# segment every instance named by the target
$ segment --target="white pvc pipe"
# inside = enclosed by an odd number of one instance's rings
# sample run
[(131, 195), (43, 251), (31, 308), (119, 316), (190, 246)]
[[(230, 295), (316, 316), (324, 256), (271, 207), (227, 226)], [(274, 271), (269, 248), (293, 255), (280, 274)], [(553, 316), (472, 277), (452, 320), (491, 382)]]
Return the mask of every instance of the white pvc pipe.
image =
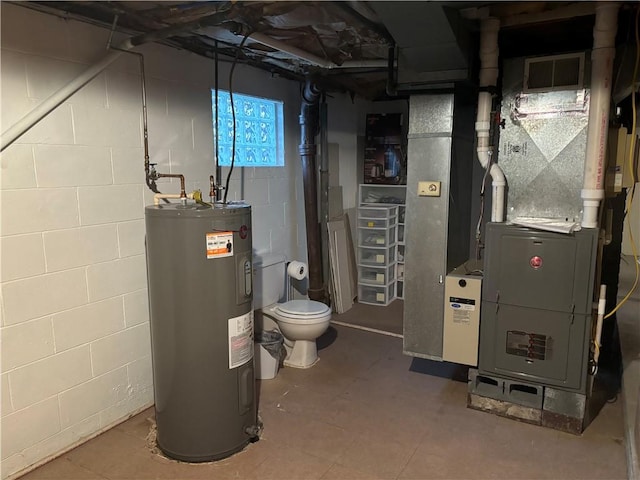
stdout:
[(88, 68), (77, 77), (47, 98), (3, 133), (0, 139), (0, 151), (3, 151), (17, 139), (105, 69), (125, 52), (144, 43), (162, 40), (182, 33), (190, 29), (197, 29), (214, 24), (219, 24), (226, 20), (227, 13), (223, 11), (211, 14), (194, 21), (176, 25), (126, 39), (99, 61)]
[(611, 96), (613, 62), (615, 54), (615, 39), (617, 28), (617, 19), (619, 4), (612, 2), (600, 2), (596, 8), (596, 16), (593, 34), (594, 38), (592, 54), (592, 61), (590, 105), (583, 187), (581, 194), (583, 201), (583, 209), (582, 228), (598, 228), (598, 212), (601, 201), (604, 197), (604, 167), (607, 142), (610, 104)]
[(597, 366), (599, 357), (601, 336), (603, 321), (605, 313), (606, 303), (606, 285), (600, 285), (600, 294), (599, 298), (597, 319), (595, 336), (594, 341), (596, 347), (594, 353), (594, 362)]
[(504, 196), (506, 184), (506, 180), (502, 170), (498, 165), (493, 164), (490, 170), (490, 174), (493, 178), (492, 185), (492, 211), (491, 222), (504, 222), (505, 218), (504, 208), (505, 206), (505, 196)]
[(195, 198), (193, 192), (187, 194), (186, 198), (181, 196), (180, 194), (164, 194), (160, 193), (154, 195), (154, 205), (159, 205), (162, 199), (179, 199), (183, 198), (186, 202), (186, 199), (191, 199)]
[[(489, 92), (483, 91), (479, 93), (477, 119), (475, 127), (477, 136), (477, 153), (479, 161), (485, 170), (491, 165), (489, 172), (492, 178), (492, 207), (491, 222), (503, 222), (505, 217), (504, 213), (506, 180), (502, 169), (495, 163), (490, 163), (490, 157), (493, 152), (493, 148), (490, 144), (489, 138), (490, 126), (491, 104), (492, 100)], [(495, 18), (487, 18), (482, 21), (480, 41), (480, 56), (481, 66), (479, 74), (480, 87), (496, 87), (498, 78), (498, 34), (500, 26), (499, 20)]]
[(306, 61), (320, 67), (327, 69), (372, 68), (385, 68), (389, 65), (386, 59), (378, 60), (362, 60), (346, 61), (339, 65), (331, 61), (276, 39), (260, 32), (253, 32), (248, 37), (259, 43), (274, 49)]
[(286, 43), (275, 39), (261, 32), (254, 32), (248, 36), (250, 38), (257, 42), (277, 50), (281, 51), (309, 62), (324, 68), (331, 68), (337, 65), (330, 61)]
[(329, 68), (334, 69), (346, 69), (369, 68), (373, 69), (376, 68), (388, 68), (388, 60), (385, 59), (381, 60), (377, 60), (373, 59), (371, 60), (354, 60), (344, 61), (341, 65), (336, 64)]
[(3, 151), (28, 130), (94, 78), (123, 54), (123, 50), (126, 51), (134, 47), (134, 46), (128, 38), (116, 49), (108, 51), (110, 52), (98, 62), (92, 65), (76, 78), (59, 90), (55, 92), (5, 131), (2, 134), (0, 139), (1, 145), (0, 151)]

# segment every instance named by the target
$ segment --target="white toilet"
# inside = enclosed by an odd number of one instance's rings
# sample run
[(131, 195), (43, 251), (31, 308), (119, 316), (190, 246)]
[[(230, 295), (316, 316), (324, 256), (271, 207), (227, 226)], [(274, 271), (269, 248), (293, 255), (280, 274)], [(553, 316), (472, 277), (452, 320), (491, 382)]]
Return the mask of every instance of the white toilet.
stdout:
[[(261, 309), (264, 316), (272, 318), (276, 323), (285, 340), (285, 346), (287, 355), (283, 365), (298, 368), (308, 368), (314, 365), (319, 359), (317, 354), (316, 339), (326, 331), (329, 325), (331, 317), (331, 309), (326, 305), (320, 302), (309, 300), (294, 300), (277, 303), (286, 298), (288, 282), (287, 278), (285, 257), (281, 255), (268, 254), (254, 257), (254, 309)], [(268, 329), (264, 324), (263, 328)]]

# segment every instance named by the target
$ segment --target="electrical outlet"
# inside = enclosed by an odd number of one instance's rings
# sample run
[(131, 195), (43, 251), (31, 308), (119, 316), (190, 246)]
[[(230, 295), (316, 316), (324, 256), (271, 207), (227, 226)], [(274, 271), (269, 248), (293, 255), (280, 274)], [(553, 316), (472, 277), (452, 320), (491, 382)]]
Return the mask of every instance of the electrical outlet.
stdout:
[(438, 197), (440, 196), (441, 182), (439, 181), (419, 181), (418, 184), (418, 196), (433, 196)]

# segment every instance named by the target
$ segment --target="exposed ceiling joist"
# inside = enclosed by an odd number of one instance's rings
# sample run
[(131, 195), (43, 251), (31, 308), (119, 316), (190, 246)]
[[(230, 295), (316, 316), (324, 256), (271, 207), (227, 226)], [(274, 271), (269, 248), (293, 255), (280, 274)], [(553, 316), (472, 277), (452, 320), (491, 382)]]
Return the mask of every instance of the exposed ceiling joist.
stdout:
[[(115, 24), (118, 31), (131, 36), (162, 30), (170, 26), (193, 26), (161, 42), (213, 59), (215, 50), (222, 55), (235, 57), (238, 46), (247, 35), (240, 61), (297, 81), (310, 74), (320, 77), (329, 90), (347, 90), (371, 99), (385, 98), (387, 88), (390, 46), (401, 46), (395, 69), (413, 71), (419, 85), (429, 89), (429, 77), (440, 80), (454, 71), (472, 83), (477, 53), (477, 35), (479, 20), (487, 16), (499, 16), (501, 23), (501, 56), (549, 54), (570, 50), (589, 49), (592, 43), (594, 2), (445, 1), (348, 1), (172, 1), (30, 1), (17, 4), (111, 28)], [(622, 13), (635, 6), (635, 2), (624, 2)], [(206, 18), (215, 18), (216, 22), (207, 22)]]

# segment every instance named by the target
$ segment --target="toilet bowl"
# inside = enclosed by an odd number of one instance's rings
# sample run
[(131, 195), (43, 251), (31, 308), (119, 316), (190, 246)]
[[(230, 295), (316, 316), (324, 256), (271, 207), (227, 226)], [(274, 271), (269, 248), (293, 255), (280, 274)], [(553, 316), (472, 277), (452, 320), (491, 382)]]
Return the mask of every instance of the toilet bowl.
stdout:
[(254, 308), (262, 314), (256, 316), (261, 319), (258, 327), (267, 330), (276, 328), (283, 334), (285, 347), (287, 355), (283, 365), (298, 368), (309, 368), (318, 362), (316, 339), (326, 331), (329, 325), (331, 317), (331, 308), (320, 302), (300, 299), (287, 301), (291, 294), (287, 292), (290, 286), (286, 260), (283, 255), (275, 254), (257, 254), (254, 258), (254, 284), (253, 292)]
[(277, 304), (269, 308), (269, 312), (275, 319), (285, 339), (285, 346), (287, 355), (283, 365), (296, 368), (309, 368), (318, 362), (316, 339), (326, 331), (329, 325), (331, 317), (331, 309), (323, 303), (310, 300), (294, 300)]

